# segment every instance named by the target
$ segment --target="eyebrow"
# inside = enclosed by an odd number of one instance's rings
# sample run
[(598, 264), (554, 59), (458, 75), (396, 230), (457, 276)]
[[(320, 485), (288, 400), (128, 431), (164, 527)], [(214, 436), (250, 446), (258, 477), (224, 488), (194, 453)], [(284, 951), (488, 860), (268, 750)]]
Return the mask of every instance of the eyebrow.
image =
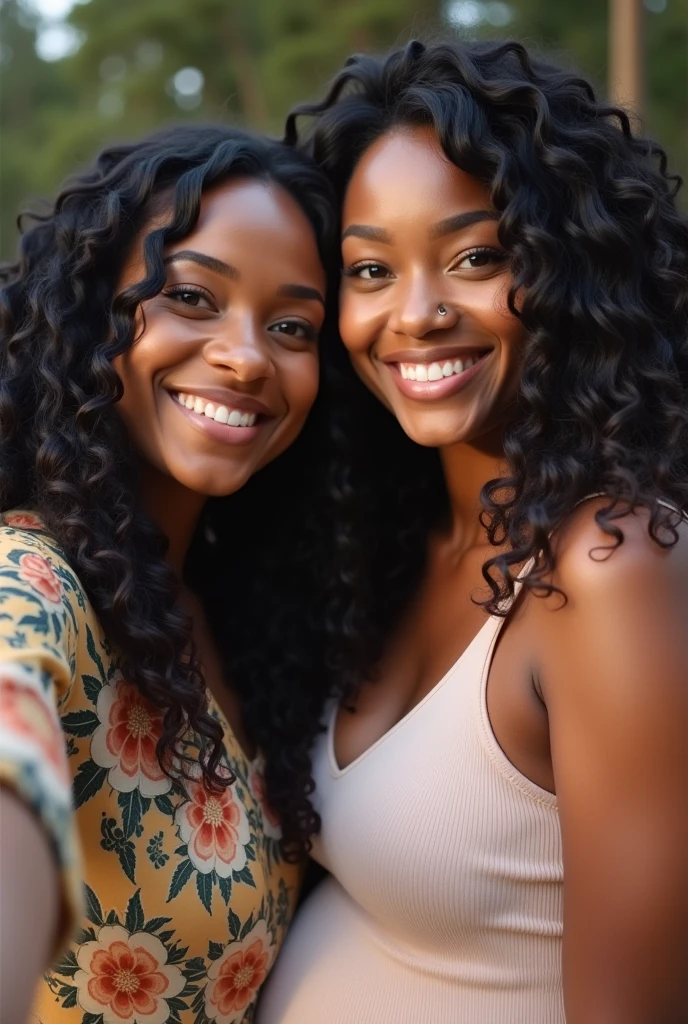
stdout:
[[(452, 216), (432, 226), (429, 232), (431, 238), (436, 239), (462, 230), (476, 223), (484, 221), (496, 221), (500, 219), (500, 214), (495, 211), (487, 210), (474, 210)], [(392, 237), (389, 232), (382, 228), (369, 225), (352, 224), (343, 232), (342, 241), (348, 237), (357, 237), (364, 240), (386, 244), (392, 244)]]
[(165, 265), (167, 265), (178, 262), (193, 262), (219, 275), (235, 280), (239, 278), (239, 271), (234, 267), (220, 260), (194, 250), (183, 250), (165, 257), (163, 261)]
[(387, 244), (391, 244), (391, 235), (385, 230), (381, 228), (366, 225), (352, 224), (343, 232), (342, 241), (348, 237), (357, 237), (365, 240)]
[(311, 299), (320, 302), (324, 307), (325, 303), (324, 298), (317, 289), (309, 286), (298, 284), (284, 284), (278, 288), (277, 292), (278, 296), (297, 299)]
[[(233, 280), (239, 280), (240, 274), (237, 268), (218, 259), (193, 250), (183, 250), (165, 257), (163, 261), (164, 265), (180, 262), (193, 262), (215, 273)], [(293, 283), (281, 285), (276, 291), (279, 296), (298, 299), (310, 299), (318, 301), (324, 306), (325, 302), (324, 298), (317, 289), (309, 286)]]
[(430, 230), (430, 237), (435, 239), (458, 232), (476, 223), (484, 221), (498, 221), (500, 218), (500, 214), (494, 211), (484, 209), (465, 212), (445, 219), (434, 225)]

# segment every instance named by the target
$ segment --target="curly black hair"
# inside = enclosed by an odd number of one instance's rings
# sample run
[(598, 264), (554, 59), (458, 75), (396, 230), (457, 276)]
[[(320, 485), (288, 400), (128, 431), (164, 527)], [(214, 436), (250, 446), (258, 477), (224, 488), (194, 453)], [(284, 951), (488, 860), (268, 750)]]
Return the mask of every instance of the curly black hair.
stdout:
[[(674, 205), (681, 180), (669, 174), (663, 149), (636, 134), (625, 111), (599, 100), (589, 82), (530, 54), (519, 42), (482, 43), (453, 40), (428, 44), (414, 41), (383, 58), (351, 56), (322, 101), (298, 106), (287, 119), (285, 142), (309, 153), (333, 182), (341, 202), (353, 171), (366, 149), (383, 134), (413, 126), (431, 126), (451, 162), (486, 185), (500, 217), (499, 236), (514, 273), (508, 306), (526, 330), (526, 355), (516, 410), (502, 437), (508, 474), (483, 487), (481, 520), (492, 545), (505, 545), (483, 567), (489, 597), (483, 602), (489, 613), (504, 614), (520, 566), (533, 556), (537, 563), (524, 584), (538, 595), (551, 594), (554, 560), (549, 538), (581, 498), (599, 491), (607, 500), (595, 516), (615, 547), (624, 540), (620, 522), (634, 507), (648, 508), (650, 536), (662, 546), (676, 542), (677, 515), (659, 502), (665, 498), (679, 510), (688, 507), (688, 223)], [(340, 349), (327, 353), (334, 388), (331, 418), (334, 451), (330, 468), (328, 516), (335, 528), (327, 655), (340, 694), (352, 697), (363, 680), (371, 679), (389, 636), (416, 591), (426, 565), (428, 537), (448, 516), (448, 501), (437, 452), (414, 444), (354, 375)]]
[[(208, 710), (206, 689), (192, 642), (190, 622), (178, 605), (180, 582), (166, 562), (167, 539), (142, 508), (135, 453), (117, 409), (123, 386), (111, 362), (134, 343), (136, 310), (164, 287), (164, 246), (188, 235), (197, 221), (203, 192), (231, 179), (250, 178), (276, 184), (291, 194), (311, 222), (326, 270), (334, 252), (335, 204), (331, 186), (310, 159), (276, 142), (225, 126), (197, 125), (165, 130), (139, 142), (105, 148), (91, 168), (69, 180), (48, 213), (34, 214), (21, 238), (18, 262), (0, 269), (0, 509), (31, 508), (38, 512), (77, 573), (107, 633), (122, 653), (122, 669), (145, 697), (166, 712), (157, 755), (165, 772), (187, 729), (199, 737), (201, 769), (209, 786), (223, 786), (232, 781), (221, 767), (222, 729)], [(312, 718), (324, 682), (316, 667), (319, 634), (310, 599), (307, 519), (322, 449), (318, 409), (291, 450), (260, 473), (241, 495), (209, 500), (187, 559), (187, 576), (206, 606), (224, 664), (244, 698), (248, 731), (269, 762), (268, 798), (282, 818), (286, 845), (313, 830), (307, 757), (282, 750), (282, 737), (291, 738), (301, 718)], [(118, 280), (133, 245), (144, 234), (145, 279), (118, 292)]]

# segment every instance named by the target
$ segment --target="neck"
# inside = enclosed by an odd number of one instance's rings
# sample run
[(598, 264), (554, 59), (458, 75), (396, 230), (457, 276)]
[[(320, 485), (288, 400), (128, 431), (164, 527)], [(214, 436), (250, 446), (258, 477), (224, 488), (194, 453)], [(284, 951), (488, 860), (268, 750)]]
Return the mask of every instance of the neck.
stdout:
[(461, 443), (441, 448), (440, 453), (451, 509), (451, 537), (463, 550), (485, 543), (485, 532), (479, 521), (481, 508), (480, 495), (483, 486), (490, 480), (503, 475), (505, 471), (503, 448), (501, 442), (502, 430), (497, 429), (470, 444)]
[(167, 537), (169, 544), (166, 560), (181, 580), (185, 558), (201, 513), (207, 500), (206, 496), (189, 490), (183, 487), (172, 478), (150, 467), (147, 467), (141, 481), (142, 496), (145, 510)]

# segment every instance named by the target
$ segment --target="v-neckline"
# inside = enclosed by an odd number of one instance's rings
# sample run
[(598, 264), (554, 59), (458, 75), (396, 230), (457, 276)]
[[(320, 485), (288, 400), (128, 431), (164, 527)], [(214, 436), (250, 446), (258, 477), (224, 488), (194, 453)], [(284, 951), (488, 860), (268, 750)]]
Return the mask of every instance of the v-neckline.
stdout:
[(498, 630), (504, 620), (500, 617), (491, 614), (456, 660), (439, 680), (418, 703), (411, 708), (392, 726), (367, 748), (346, 766), (340, 767), (337, 760), (335, 749), (335, 734), (340, 705), (338, 701), (334, 701), (327, 725), (327, 749), (330, 771), (335, 778), (340, 778), (348, 773), (386, 742), (429, 702), (459, 668), (462, 662), (490, 626)]

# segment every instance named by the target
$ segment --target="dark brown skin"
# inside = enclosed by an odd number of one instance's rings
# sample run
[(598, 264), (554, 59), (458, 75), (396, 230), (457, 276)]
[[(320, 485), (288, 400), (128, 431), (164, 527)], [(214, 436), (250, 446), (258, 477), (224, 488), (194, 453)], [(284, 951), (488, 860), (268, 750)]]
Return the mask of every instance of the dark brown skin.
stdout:
[[(688, 1019), (688, 816), (688, 531), (682, 527), (677, 545), (663, 550), (648, 536), (645, 512), (622, 519), (623, 545), (606, 558), (590, 554), (611, 541), (594, 522), (595, 498), (575, 509), (554, 541), (556, 567), (553, 582), (566, 593), (569, 603), (523, 594), (505, 623), (488, 678), (488, 707), (494, 735), (514, 767), (540, 787), (557, 794), (564, 849), (564, 989), (567, 1024), (675, 1024)], [(504, 470), (499, 436), (518, 386), (523, 340), (521, 325), (505, 305), (510, 278), (486, 188), (448, 162), (431, 131), (416, 129), (384, 136), (365, 153), (352, 178), (344, 203), (341, 333), (358, 374), (418, 444), (440, 448), (452, 509), (451, 530), (431, 540), (427, 571), (419, 593), (385, 655), (378, 681), (363, 688), (354, 714), (340, 713), (334, 737), (340, 767), (356, 759), (429, 693), (465, 649), (484, 622), (484, 612), (471, 601), (472, 595), (486, 596), (480, 567), (493, 552), (478, 519), (480, 487)], [(488, 355), (472, 378), (456, 393), (430, 400), (401, 393), (397, 365), (456, 358), (457, 351)], [(455, 215), (476, 212), (485, 218), (444, 235), (433, 229)]]
[[(125, 389), (119, 408), (141, 457), (144, 500), (148, 511), (170, 539), (169, 561), (180, 575), (193, 532), (207, 497), (234, 494), (256, 471), (283, 452), (300, 433), (319, 387), (317, 340), (324, 316), (325, 277), (312, 228), (302, 211), (285, 191), (256, 182), (236, 180), (205, 195), (198, 224), (190, 236), (170, 248), (168, 256), (191, 251), (220, 262), (210, 268), (188, 259), (171, 261), (164, 291), (143, 304), (142, 332), (130, 350), (114, 362)], [(59, 883), (49, 842), (28, 808), (0, 788), (0, 812), (4, 845), (0, 869), (0, 888), (16, 898), (2, 909), (2, 962), (13, 982), (4, 982), (1, 1021), (25, 1021), (37, 978), (44, 967), (57, 923)], [(176, 390), (193, 393), (202, 388), (217, 389), (229, 404), (251, 398), (266, 409), (256, 438), (242, 445), (229, 444), (193, 424), (169, 394)], [(219, 659), (199, 603), (187, 590), (182, 599), (193, 620), (193, 633), (208, 688), (216, 699), (239, 743), (250, 753), (242, 725), (238, 700), (221, 674)], [(142, 236), (121, 278), (121, 288), (143, 279)], [(18, 940), (30, 933), (36, 937), (34, 942)], [(220, 264), (235, 268), (230, 276)], [(21, 964), (11, 950), (21, 951)]]

